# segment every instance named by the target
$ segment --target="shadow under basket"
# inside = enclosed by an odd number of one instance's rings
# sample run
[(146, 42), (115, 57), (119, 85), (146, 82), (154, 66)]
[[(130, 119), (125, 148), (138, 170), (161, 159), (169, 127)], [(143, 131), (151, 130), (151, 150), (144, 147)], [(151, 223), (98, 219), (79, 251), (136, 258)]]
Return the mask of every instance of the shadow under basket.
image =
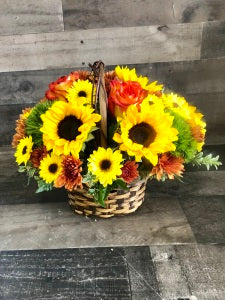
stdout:
[(143, 203), (145, 194), (146, 185), (146, 181), (141, 181), (129, 186), (129, 190), (125, 190), (119, 189), (115, 190), (110, 193), (105, 201), (105, 207), (103, 207), (98, 203), (95, 202), (93, 198), (88, 192), (87, 186), (82, 189), (77, 189), (73, 191), (68, 193), (69, 203), (71, 207), (74, 212), (81, 215), (92, 216), (97, 216), (103, 218), (109, 218), (115, 216), (123, 216), (132, 213), (137, 210), (139, 206)]

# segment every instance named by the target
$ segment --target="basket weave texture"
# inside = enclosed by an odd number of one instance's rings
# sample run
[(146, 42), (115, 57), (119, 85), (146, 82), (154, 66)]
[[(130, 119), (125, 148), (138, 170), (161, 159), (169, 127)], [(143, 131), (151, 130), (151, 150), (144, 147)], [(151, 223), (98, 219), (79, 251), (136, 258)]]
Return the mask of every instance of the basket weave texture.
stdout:
[(145, 194), (146, 185), (146, 181), (140, 181), (132, 185), (130, 185), (129, 190), (125, 190), (119, 189), (111, 192), (105, 201), (105, 207), (103, 207), (98, 203), (95, 202), (93, 198), (88, 192), (88, 187), (84, 187), (83, 189), (77, 189), (72, 192), (68, 193), (69, 199), (69, 203), (72, 209), (76, 213), (88, 216), (97, 216), (103, 218), (109, 218), (115, 216), (121, 216), (129, 214), (137, 210), (139, 206), (143, 203)]

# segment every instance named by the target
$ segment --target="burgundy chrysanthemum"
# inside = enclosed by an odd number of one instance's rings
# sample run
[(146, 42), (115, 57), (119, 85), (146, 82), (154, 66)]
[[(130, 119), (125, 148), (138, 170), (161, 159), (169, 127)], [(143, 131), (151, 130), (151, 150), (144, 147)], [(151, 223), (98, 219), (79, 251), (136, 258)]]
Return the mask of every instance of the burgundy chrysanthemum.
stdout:
[(134, 180), (139, 176), (138, 168), (138, 164), (135, 163), (135, 161), (127, 161), (124, 165), (121, 170), (122, 170), (122, 174), (121, 176), (126, 183), (130, 183)]
[(38, 148), (37, 148), (33, 150), (31, 154), (30, 159), (34, 167), (37, 168), (40, 166), (40, 163), (43, 158), (47, 156), (48, 152), (45, 146), (43, 146)]
[(82, 163), (79, 159), (75, 159), (75, 158), (69, 155), (68, 156), (64, 156), (62, 164), (62, 171), (58, 178), (56, 179), (55, 183), (55, 187), (59, 188), (65, 186), (66, 189), (70, 191), (74, 190), (78, 187), (82, 188), (82, 174), (81, 176), (82, 166), (81, 168)]

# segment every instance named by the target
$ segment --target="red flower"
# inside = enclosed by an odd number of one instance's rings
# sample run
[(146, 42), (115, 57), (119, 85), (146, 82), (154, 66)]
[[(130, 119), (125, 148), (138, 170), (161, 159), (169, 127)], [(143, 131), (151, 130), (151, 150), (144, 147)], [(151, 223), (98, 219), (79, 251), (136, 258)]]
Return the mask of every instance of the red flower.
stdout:
[(121, 170), (122, 170), (122, 174), (121, 176), (126, 183), (130, 183), (134, 180), (139, 176), (138, 168), (138, 164), (135, 163), (135, 161), (126, 161), (124, 165)]
[(49, 90), (46, 91), (45, 95), (48, 100), (56, 100), (54, 99), (62, 100), (66, 100), (65, 95), (66, 97), (67, 90), (72, 86), (73, 82), (79, 79), (79, 75), (78, 72), (73, 72), (68, 76), (63, 76), (57, 79), (56, 81), (49, 84)]
[(153, 168), (151, 172), (150, 176), (156, 175), (156, 177), (159, 181), (161, 179), (164, 174), (166, 174), (167, 175), (169, 179), (174, 179), (174, 175), (181, 176), (182, 178), (182, 174), (184, 170), (184, 164), (183, 166), (184, 159), (180, 157), (175, 157), (168, 153), (163, 153), (159, 158), (158, 164), (155, 166)]
[(117, 80), (112, 80), (110, 84), (110, 92), (108, 101), (109, 103), (109, 109), (112, 114), (117, 117), (117, 116), (121, 116), (123, 112), (127, 109), (129, 105), (135, 104), (139, 105), (148, 94), (148, 91), (144, 90), (138, 82), (127, 81), (125, 82), (121, 82)]
[(34, 149), (31, 154), (30, 159), (34, 167), (37, 168), (40, 166), (40, 163), (43, 158), (47, 156), (48, 152), (45, 146), (40, 146), (42, 147), (36, 148)]
[(71, 191), (75, 189), (79, 186), (81, 189), (82, 187), (82, 175), (81, 177), (82, 166), (81, 168), (82, 163), (79, 159), (75, 159), (75, 158), (69, 155), (68, 156), (64, 156), (64, 158), (62, 164), (62, 171), (58, 178), (56, 180), (54, 185), (58, 188), (61, 187), (65, 186), (67, 190)]

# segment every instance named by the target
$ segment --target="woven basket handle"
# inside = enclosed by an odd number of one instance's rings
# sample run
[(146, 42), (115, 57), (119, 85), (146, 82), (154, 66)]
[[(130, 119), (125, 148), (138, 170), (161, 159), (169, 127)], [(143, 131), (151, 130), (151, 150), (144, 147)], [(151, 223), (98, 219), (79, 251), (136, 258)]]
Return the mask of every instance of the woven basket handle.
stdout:
[(97, 82), (96, 94), (95, 101), (95, 107), (97, 112), (101, 115), (100, 128), (100, 143), (102, 147), (107, 148), (107, 112), (108, 100), (105, 86), (104, 69), (104, 64), (102, 61), (98, 61), (93, 64), (93, 65), (89, 64), (92, 69), (94, 77)]

